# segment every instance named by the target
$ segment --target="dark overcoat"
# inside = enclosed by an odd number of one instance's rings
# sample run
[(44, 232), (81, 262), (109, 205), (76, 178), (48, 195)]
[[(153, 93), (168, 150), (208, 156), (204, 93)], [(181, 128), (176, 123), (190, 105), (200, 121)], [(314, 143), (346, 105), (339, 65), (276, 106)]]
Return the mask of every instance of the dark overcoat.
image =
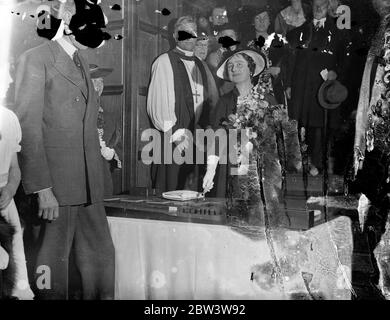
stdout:
[[(344, 32), (338, 29), (333, 19), (328, 17), (323, 28), (316, 29), (312, 20), (307, 21), (301, 26), (291, 31), (287, 35), (287, 39), (290, 45), (292, 51), (288, 65), (288, 78), (286, 87), (291, 87), (291, 100), (289, 106), (289, 114), (290, 118), (297, 120), (301, 125), (309, 127), (323, 127), (324, 123), (324, 110), (320, 105), (318, 101), (318, 92), (321, 85), (324, 81), (320, 74), (321, 71), (325, 69), (335, 71), (338, 75), (338, 80), (342, 80), (343, 71), (348, 60), (346, 52), (347, 42)], [(330, 128), (337, 128), (340, 123), (340, 113), (338, 109), (329, 111), (329, 124)]]

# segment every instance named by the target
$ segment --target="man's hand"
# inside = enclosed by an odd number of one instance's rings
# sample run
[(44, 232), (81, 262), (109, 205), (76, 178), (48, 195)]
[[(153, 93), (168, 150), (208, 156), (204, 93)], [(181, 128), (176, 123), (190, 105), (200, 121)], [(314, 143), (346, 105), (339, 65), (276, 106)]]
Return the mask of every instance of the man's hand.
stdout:
[(267, 73), (271, 74), (275, 79), (278, 75), (279, 75), (281, 71), (280, 67), (270, 67), (269, 69), (268, 67)]
[(190, 140), (186, 133), (186, 130), (183, 128), (175, 131), (175, 133), (171, 136), (170, 141), (171, 143), (175, 143), (176, 147), (180, 154), (182, 154), (184, 150), (188, 149), (190, 145)]
[(2, 210), (6, 209), (11, 202), (13, 198), (14, 195), (9, 187), (6, 186), (0, 189), (0, 210)]
[(187, 137), (183, 137), (182, 140), (179, 140), (174, 142), (176, 146), (176, 147), (180, 154), (182, 154), (185, 150), (189, 148), (189, 139)]
[(45, 220), (52, 221), (57, 219), (59, 215), (59, 204), (52, 191), (52, 189), (48, 189), (38, 192), (39, 211), (37, 215), (41, 218)]
[(291, 99), (291, 87), (287, 87), (289, 88), (286, 88), (285, 92), (288, 99)]
[(329, 81), (336, 80), (337, 78), (337, 73), (335, 71), (331, 70), (330, 70), (327, 75), (327, 80), (331, 80)]

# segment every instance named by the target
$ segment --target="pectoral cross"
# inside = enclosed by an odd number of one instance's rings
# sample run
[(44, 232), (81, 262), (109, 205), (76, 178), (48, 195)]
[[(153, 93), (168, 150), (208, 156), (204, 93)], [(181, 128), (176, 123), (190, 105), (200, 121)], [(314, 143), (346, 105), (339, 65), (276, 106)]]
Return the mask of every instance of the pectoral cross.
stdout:
[(195, 96), (195, 102), (198, 103), (198, 95), (200, 97), (201, 96), (197, 91), (195, 88), (195, 93), (193, 93), (193, 96)]

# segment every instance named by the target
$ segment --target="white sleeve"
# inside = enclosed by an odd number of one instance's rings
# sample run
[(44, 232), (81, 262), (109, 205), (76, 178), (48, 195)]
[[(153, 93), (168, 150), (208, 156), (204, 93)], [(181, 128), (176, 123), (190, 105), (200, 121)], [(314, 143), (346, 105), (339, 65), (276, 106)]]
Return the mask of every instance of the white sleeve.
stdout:
[(175, 113), (175, 101), (174, 82), (172, 66), (171, 65), (168, 54), (163, 54), (155, 60), (152, 66), (151, 79), (148, 91), (147, 102), (147, 112), (152, 122), (157, 129), (161, 131), (166, 132), (174, 126), (177, 120)]

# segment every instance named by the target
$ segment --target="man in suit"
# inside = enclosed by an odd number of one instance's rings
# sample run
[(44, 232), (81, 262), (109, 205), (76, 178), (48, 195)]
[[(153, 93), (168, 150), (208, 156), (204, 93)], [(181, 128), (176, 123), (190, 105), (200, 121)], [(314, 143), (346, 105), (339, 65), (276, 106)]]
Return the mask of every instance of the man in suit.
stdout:
[[(307, 134), (308, 153), (310, 161), (310, 174), (317, 175), (322, 166), (322, 151), (324, 131), (324, 120), (325, 114), (324, 110), (320, 105), (317, 98), (319, 89), (325, 80), (342, 80), (343, 72), (347, 64), (347, 38), (344, 32), (337, 27), (333, 18), (328, 15), (328, 0), (313, 0), (313, 19), (308, 20), (301, 26), (290, 31), (287, 35), (287, 39), (293, 49), (293, 53), (289, 60), (289, 69), (286, 86), (287, 97), (291, 99), (289, 106), (289, 117), (298, 121), (300, 127), (305, 127)], [(339, 126), (341, 121), (339, 109), (329, 111), (329, 132), (334, 133)]]
[(112, 299), (114, 294), (114, 250), (103, 203), (103, 172), (97, 128), (97, 95), (93, 87), (86, 62), (79, 51), (88, 48), (76, 40), (69, 27), (72, 17), (76, 13), (73, 1), (60, 4), (60, 15), (64, 22), (64, 36), (56, 40), (47, 42), (22, 54), (17, 67), (15, 90), (15, 112), (20, 120), (23, 138), (20, 158), (23, 186), (26, 194), (37, 196), (39, 221), (34, 227), (39, 242), (33, 278), (35, 293), (38, 299), (69, 299), (68, 283), (69, 260), (71, 253), (79, 272), (82, 291), (79, 295), (84, 299)]

